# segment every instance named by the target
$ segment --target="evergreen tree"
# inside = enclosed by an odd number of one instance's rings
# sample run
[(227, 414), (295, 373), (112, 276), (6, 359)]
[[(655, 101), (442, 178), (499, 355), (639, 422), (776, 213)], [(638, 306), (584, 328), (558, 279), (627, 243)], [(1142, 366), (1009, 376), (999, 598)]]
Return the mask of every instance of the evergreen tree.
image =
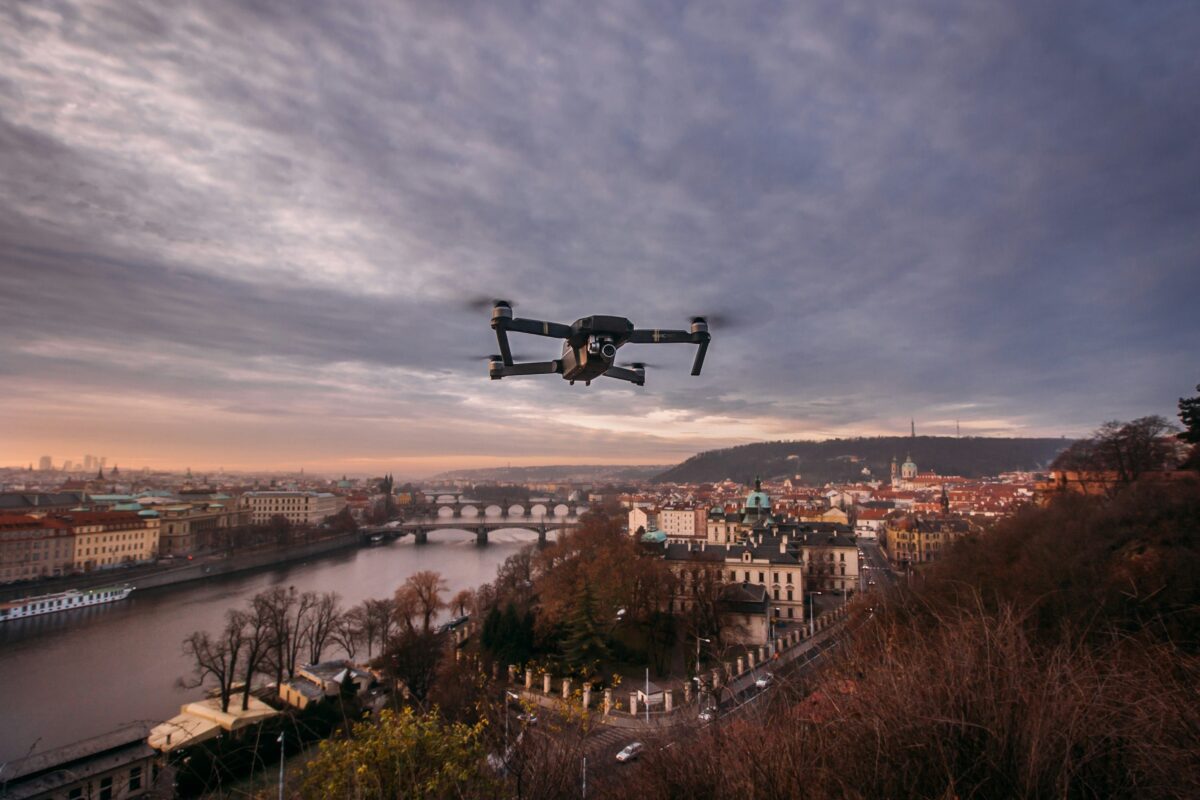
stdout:
[(495, 650), (497, 655), (506, 663), (515, 663), (520, 660), (520, 621), (513, 603), (509, 601), (501, 617), (497, 633), (498, 644)]
[(1177, 435), (1181, 440), (1192, 445), (1191, 453), (1182, 467), (1200, 470), (1200, 383), (1196, 387), (1198, 395), (1190, 398), (1180, 398), (1178, 405), (1179, 411), (1179, 417), (1184, 426), (1184, 431)]
[(497, 634), (501, 619), (501, 614), (497, 608), (493, 607), (486, 616), (481, 631), (481, 644), (487, 650), (494, 652), (497, 647)]
[(568, 634), (564, 643), (564, 656), (571, 666), (578, 668), (607, 661), (610, 656), (608, 645), (599, 625), (595, 598), (589, 582), (584, 582), (580, 596), (567, 622)]

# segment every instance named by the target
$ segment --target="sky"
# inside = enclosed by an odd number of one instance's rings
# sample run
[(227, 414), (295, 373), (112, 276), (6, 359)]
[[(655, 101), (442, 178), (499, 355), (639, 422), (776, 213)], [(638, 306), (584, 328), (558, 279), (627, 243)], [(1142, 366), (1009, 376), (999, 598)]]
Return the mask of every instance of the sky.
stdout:
[[(1174, 412), (1200, 377), (1200, 5), (1186, 2), (885, 2), (736, 3), (294, 2), (30, 2), (0, 4), (0, 465), (105, 454), (112, 465), (427, 475), (447, 468), (544, 463), (673, 463), (701, 450), (758, 440), (908, 433), (982, 435), (1079, 436), (1106, 420)], [(691, 346), (627, 346), (620, 355), (651, 362), (645, 388), (603, 378), (584, 388), (551, 376), (488, 381), (485, 357), (497, 349), (487, 313), (466, 308), (468, 296), (509, 297), (520, 316), (568, 322), (590, 314), (621, 314), (643, 327), (686, 327), (692, 314), (722, 314), (741, 324), (716, 326), (703, 376), (690, 377)], [(555, 341), (514, 336), (514, 351), (534, 359), (558, 357)]]

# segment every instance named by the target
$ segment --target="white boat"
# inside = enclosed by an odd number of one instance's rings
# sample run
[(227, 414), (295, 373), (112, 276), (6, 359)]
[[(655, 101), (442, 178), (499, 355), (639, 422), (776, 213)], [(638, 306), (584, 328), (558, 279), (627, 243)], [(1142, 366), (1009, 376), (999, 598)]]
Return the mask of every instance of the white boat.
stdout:
[(135, 588), (127, 584), (118, 586), (109, 586), (83, 590), (72, 590), (59, 593), (24, 598), (0, 603), (0, 622), (104, 604), (126, 599)]

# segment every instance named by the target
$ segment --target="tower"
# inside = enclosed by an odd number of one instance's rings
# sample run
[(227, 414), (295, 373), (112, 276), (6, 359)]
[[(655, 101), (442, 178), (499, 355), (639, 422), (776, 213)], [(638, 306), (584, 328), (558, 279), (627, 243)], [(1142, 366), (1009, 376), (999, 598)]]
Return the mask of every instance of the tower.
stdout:
[(894, 486), (898, 484), (899, 478), (899, 467), (897, 459), (894, 455), (890, 465), (890, 483)]

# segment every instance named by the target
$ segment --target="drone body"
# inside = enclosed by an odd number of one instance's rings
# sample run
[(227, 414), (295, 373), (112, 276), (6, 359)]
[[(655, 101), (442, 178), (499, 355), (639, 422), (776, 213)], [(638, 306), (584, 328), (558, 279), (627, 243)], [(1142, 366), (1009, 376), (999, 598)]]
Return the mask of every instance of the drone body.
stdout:
[[(637, 329), (630, 320), (622, 317), (596, 315), (580, 319), (569, 325), (559, 323), (513, 317), (511, 304), (506, 301), (494, 301), (490, 326), (495, 330), (501, 354), (489, 359), (489, 375), (493, 380), (520, 375), (559, 374), (573, 384), (578, 380), (588, 384), (597, 377), (606, 376), (644, 386), (645, 364), (634, 363), (626, 367), (616, 365), (615, 360), (619, 348), (628, 343), (686, 343), (699, 345), (691, 372), (694, 376), (700, 374), (710, 337), (706, 320), (700, 317), (692, 318), (690, 331), (678, 330)], [(554, 361), (514, 363), (507, 335), (510, 331), (563, 339), (562, 356)]]

